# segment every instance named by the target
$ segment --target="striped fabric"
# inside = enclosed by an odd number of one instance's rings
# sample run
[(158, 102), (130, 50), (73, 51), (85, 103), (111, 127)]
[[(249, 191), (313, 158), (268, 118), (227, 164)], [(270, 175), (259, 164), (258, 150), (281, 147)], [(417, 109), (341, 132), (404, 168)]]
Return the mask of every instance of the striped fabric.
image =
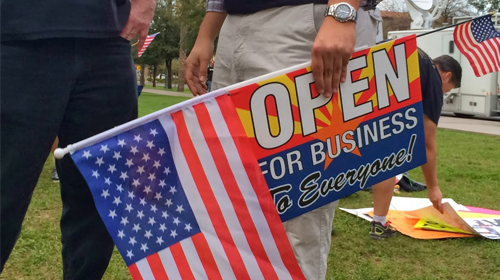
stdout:
[(97, 208), (128, 267), (134, 280), (143, 279), (304, 279), (286, 235), (268, 188), (256, 159), (248, 147), (248, 140), (230, 97), (224, 93), (217, 97), (159, 118), (72, 154), (74, 160), (90, 186)]
[(142, 47), (138, 52), (138, 57), (141, 57), (147, 48), (158, 34), (159, 34), (159, 32), (151, 35), (148, 35), (143, 46)]

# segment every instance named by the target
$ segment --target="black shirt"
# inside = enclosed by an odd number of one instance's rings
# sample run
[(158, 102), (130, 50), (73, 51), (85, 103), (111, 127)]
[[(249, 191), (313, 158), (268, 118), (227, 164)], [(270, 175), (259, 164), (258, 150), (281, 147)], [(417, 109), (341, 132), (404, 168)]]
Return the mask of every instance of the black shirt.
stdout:
[(126, 23), (130, 12), (130, 2), (127, 0), (1, 0), (1, 41), (18, 40), (27, 40), (51, 38), (105, 38), (118, 36)]
[(437, 125), (439, 120), (443, 104), (442, 80), (436, 67), (432, 60), (425, 52), (420, 49), (418, 49), (419, 58), (420, 76), (422, 96), (423, 113), (431, 120)]

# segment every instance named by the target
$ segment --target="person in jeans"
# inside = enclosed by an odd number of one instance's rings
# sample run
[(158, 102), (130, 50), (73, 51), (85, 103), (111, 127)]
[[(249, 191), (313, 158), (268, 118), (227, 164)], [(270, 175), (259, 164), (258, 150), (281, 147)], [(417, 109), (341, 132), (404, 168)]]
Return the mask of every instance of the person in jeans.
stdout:
[[(358, 13), (365, 13), (365, 9), (374, 9), (377, 2), (373, 1), (347, 0), (342, 1), (310, 0), (263, 0), (249, 1), (237, 0), (208, 1), (207, 12), (201, 25), (197, 40), (186, 62), (186, 78), (188, 86), (195, 96), (206, 93), (206, 68), (213, 55), (215, 37), (220, 33), (217, 49), (212, 85), (212, 90), (222, 88), (249, 79), (311, 60), (313, 74), (318, 92), (328, 98), (337, 92), (339, 84), (345, 80), (347, 64), (356, 46), (375, 44), (375, 35), (370, 43), (363, 42), (363, 38), (357, 36), (359, 26), (373, 26), (371, 34), (376, 34), (376, 27), (371, 24), (366, 24), (366, 20), (371, 21), (370, 17), (360, 16), (358, 20), (348, 16)], [(325, 278), (331, 241), (331, 232), (335, 208), (337, 201), (283, 223), (297, 260), (306, 278), (310, 280)], [(335, 7), (342, 7), (346, 13), (342, 15)], [(335, 13), (324, 13), (329, 6), (335, 6), (329, 9)], [(361, 5), (364, 9), (358, 9)]]
[[(438, 184), (436, 162), (436, 135), (437, 127), (443, 104), (443, 93), (449, 92), (451, 89), (460, 87), (462, 74), (462, 70), (459, 62), (449, 55), (443, 55), (432, 60), (424, 51), (418, 49), (423, 111), (424, 115), (423, 121), (425, 136), (425, 140), (427, 163), (421, 166), (427, 187), (428, 197), (436, 209), (443, 213), (441, 201), (443, 196)], [(390, 178), (371, 187), (373, 194), (374, 214), (373, 221), (371, 222), (369, 234), (373, 239), (383, 239), (394, 236), (398, 233), (389, 223), (386, 217), (388, 213), (394, 189), (395, 178)]]
[[(39, 176), (51, 149), (54, 140), (58, 135), (60, 146), (66, 146), (107, 130), (137, 117), (137, 89), (134, 66), (131, 54), (130, 40), (139, 35), (138, 49), (144, 44), (157, 0), (109, 0), (63, 1), (53, 0), (35, 1), (1, 0), (1, 177), (0, 258), (2, 271), (20, 233), (23, 221)], [(113, 251), (114, 245), (94, 205), (90, 190), (69, 155), (57, 161), (63, 207), (61, 220), (63, 275), (64, 279), (101, 279), (107, 267)], [(28, 84), (26, 77), (27, 70), (30, 74)]]

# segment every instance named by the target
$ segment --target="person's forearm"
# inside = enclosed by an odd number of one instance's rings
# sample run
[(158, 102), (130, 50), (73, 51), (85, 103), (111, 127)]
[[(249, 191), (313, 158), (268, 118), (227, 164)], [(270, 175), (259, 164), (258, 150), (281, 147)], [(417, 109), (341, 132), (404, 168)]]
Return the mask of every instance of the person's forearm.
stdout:
[(430, 188), (438, 187), (437, 170), (436, 171), (437, 166), (436, 161), (436, 151), (435, 144), (433, 143), (431, 144), (426, 144), (427, 163), (421, 166), (421, 169), (423, 173), (427, 187)]
[(227, 14), (220, 12), (212, 12), (210, 11), (206, 13), (201, 25), (199, 31), (197, 38), (197, 42), (200, 41), (209, 42), (213, 43), (215, 39), (218, 35), (225, 19)]

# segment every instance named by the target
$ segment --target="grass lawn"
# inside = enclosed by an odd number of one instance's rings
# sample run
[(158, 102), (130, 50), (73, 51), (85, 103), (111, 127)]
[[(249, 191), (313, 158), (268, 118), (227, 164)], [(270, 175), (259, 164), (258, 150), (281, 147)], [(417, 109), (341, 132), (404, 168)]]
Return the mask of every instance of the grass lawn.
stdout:
[[(383, 241), (374, 241), (368, 237), (368, 222), (338, 210), (334, 222), (335, 234), (330, 255), (327, 279), (487, 279), (500, 279), (500, 242), (477, 238), (468, 238), (425, 241), (413, 239), (402, 235)], [(500, 210), (500, 161), (500, 137), (439, 129), (437, 134), (438, 152), (438, 174), (443, 194), (461, 204)], [(51, 181), (50, 177), (53, 164), (51, 159), (48, 159), (40, 178), (24, 223), (21, 235), (0, 279), (62, 279), (62, 267), (59, 222), (61, 206), (58, 184)], [(187, 99), (182, 97), (163, 96), (144, 93), (139, 99), (141, 116)], [(131, 279), (128, 270), (116, 249), (104, 279)], [(371, 206), (372, 196), (367, 192), (359, 192), (341, 200), (340, 207), (358, 208)], [(423, 178), (419, 169), (410, 171), (411, 178), (422, 182)], [(402, 193), (401, 196), (426, 197), (426, 191), (416, 193)]]

